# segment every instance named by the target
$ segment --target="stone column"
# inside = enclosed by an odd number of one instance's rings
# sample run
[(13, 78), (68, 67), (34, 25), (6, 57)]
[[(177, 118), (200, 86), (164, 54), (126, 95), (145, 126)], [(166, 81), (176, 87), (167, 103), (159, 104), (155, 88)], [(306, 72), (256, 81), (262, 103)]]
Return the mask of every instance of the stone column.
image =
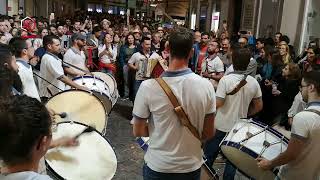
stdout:
[(200, 0), (197, 0), (197, 4), (196, 15), (196, 28), (195, 26), (196, 30), (198, 28), (199, 30), (200, 26), (200, 7), (201, 3), (200, 5)]
[(213, 0), (208, 0), (208, 5), (206, 19), (206, 30), (208, 33), (211, 29), (212, 18), (213, 8)]

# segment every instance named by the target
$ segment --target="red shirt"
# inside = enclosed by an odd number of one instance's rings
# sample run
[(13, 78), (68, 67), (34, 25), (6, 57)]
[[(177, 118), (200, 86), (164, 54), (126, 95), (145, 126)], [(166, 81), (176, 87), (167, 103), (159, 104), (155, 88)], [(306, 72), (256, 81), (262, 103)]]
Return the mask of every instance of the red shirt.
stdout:
[(199, 72), (200, 74), (201, 70), (201, 65), (206, 55), (207, 49), (207, 45), (203, 46), (200, 46), (200, 51), (198, 57), (197, 65), (196, 69), (198, 73)]

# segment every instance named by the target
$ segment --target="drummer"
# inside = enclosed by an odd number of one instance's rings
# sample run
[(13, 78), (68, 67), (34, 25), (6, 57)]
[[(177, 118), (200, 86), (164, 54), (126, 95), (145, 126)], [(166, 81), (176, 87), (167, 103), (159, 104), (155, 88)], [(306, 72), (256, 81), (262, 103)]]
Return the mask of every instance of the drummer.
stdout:
[(280, 169), (277, 178), (283, 180), (290, 179), (298, 179), (315, 180), (320, 178), (320, 162), (318, 156), (320, 149), (320, 86), (320, 71), (311, 71), (304, 74), (300, 88), (303, 100), (308, 103), (305, 111), (300, 112), (294, 116), (291, 131), (291, 137), (286, 151), (270, 161), (262, 158), (258, 158), (257, 166), (265, 170), (269, 170), (275, 167), (283, 165)]
[[(245, 73), (251, 57), (251, 53), (249, 49), (245, 48), (235, 49), (232, 54), (232, 59), (235, 72), (224, 76), (220, 79), (216, 92), (217, 104), (216, 103), (217, 109), (216, 120), (215, 124), (216, 128), (216, 135), (206, 143), (204, 150), (205, 154), (207, 158), (207, 166), (212, 167), (213, 163), (218, 155), (220, 149), (219, 145), (227, 133), (230, 131), (240, 118), (245, 118), (249, 116), (253, 115), (259, 112), (262, 108), (262, 93), (259, 84), (255, 78), (246, 75)], [(223, 179), (233, 179), (236, 172), (236, 170), (228, 161), (226, 165)], [(246, 79), (246, 84), (242, 87), (239, 86), (241, 80)]]
[(1, 144), (0, 153), (0, 158), (3, 162), (5, 167), (1, 168), (0, 180), (20, 180), (31, 179), (52, 180), (48, 175), (40, 175), (38, 172), (40, 161), (46, 153), (49, 148), (61, 145), (77, 145), (77, 142), (71, 138), (65, 138), (58, 141), (52, 142), (51, 122), (52, 122), (48, 111), (45, 106), (36, 99), (24, 95), (22, 96), (13, 96), (10, 98), (0, 98), (0, 140)]
[(43, 38), (43, 44), (46, 49), (46, 54), (42, 57), (40, 71), (41, 77), (44, 79), (41, 79), (39, 85), (40, 93), (40, 97), (45, 101), (52, 96), (65, 89), (65, 85), (68, 85), (74, 88), (79, 89), (88, 90), (87, 88), (79, 85), (72, 81), (71, 79), (64, 75), (64, 73), (62, 65), (62, 60), (57, 57), (57, 54), (59, 54), (61, 49), (59, 37), (52, 35), (48, 35)]
[(72, 47), (66, 51), (63, 58), (64, 64), (63, 63), (64, 71), (70, 78), (73, 78), (77, 76), (81, 76), (90, 73), (90, 72), (86, 66), (86, 58), (85, 54), (83, 50), (85, 45), (86, 45), (86, 37), (80, 33), (75, 33), (71, 36), (72, 46)]

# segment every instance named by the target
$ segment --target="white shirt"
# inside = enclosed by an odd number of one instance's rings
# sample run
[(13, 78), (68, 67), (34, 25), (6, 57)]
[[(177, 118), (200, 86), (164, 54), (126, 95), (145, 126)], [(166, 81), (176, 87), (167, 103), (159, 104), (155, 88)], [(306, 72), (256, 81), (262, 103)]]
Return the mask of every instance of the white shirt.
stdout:
[[(73, 48), (68, 49), (64, 55), (63, 59), (64, 61), (65, 62), (75, 66), (81, 69), (85, 70), (87, 69), (85, 63), (86, 65), (86, 57), (83, 51), (80, 51), (72, 47)], [(75, 68), (72, 67), (67, 64), (65, 64), (63, 65), (72, 68), (76, 73), (80, 74), (84, 74), (84, 72)], [(71, 78), (73, 78), (72, 76)]]
[(19, 68), (18, 73), (19, 76), (22, 82), (23, 88), (23, 93), (28, 96), (34, 98), (39, 99), (37, 100), (41, 101), (40, 98), (36, 85), (34, 80), (32, 68), (26, 61), (17, 58), (17, 64)]
[(247, 118), (248, 110), (250, 104), (253, 98), (261, 98), (262, 94), (259, 84), (256, 79), (251, 76), (247, 76), (246, 80), (247, 84), (240, 89), (236, 94), (232, 95), (226, 95), (229, 93), (237, 86), (244, 76), (245, 75), (233, 73), (222, 77), (219, 82), (216, 93), (217, 99), (219, 98), (224, 99), (224, 105), (216, 110), (217, 112), (215, 120), (215, 128), (221, 131), (225, 132), (229, 132), (236, 123), (238, 119), (243, 118)]
[(151, 72), (152, 62), (158, 62), (159, 58), (160, 60), (161, 58), (158, 54), (154, 52), (150, 54), (147, 54), (145, 55), (140, 52), (135, 52), (131, 57), (128, 62), (129, 64), (133, 64), (138, 65), (138, 69), (136, 73), (136, 80), (144, 80), (150, 78)]
[(41, 175), (37, 173), (30, 171), (25, 171), (21, 172), (13, 173), (6, 175), (0, 174), (0, 179), (3, 180), (51, 180), (53, 179), (46, 175)]
[[(279, 174), (281, 180), (299, 180), (303, 179), (308, 180), (320, 180), (320, 162), (319, 158), (320, 146), (320, 116), (315, 113), (311, 112), (302, 111), (293, 117), (293, 122), (291, 132), (291, 138), (297, 138), (304, 141), (306, 144), (302, 151), (296, 159), (281, 167)], [(316, 104), (309, 103), (309, 107), (306, 109), (312, 109), (320, 111), (320, 103)]]
[[(51, 54), (47, 53), (42, 57), (40, 69), (40, 76), (50, 82), (54, 85), (62, 90), (66, 89), (65, 88), (65, 84), (61, 81), (57, 79), (61, 77), (65, 74), (64, 73), (62, 66), (62, 60), (60, 59), (56, 56), (50, 53)], [(54, 87), (50, 84), (41, 79), (40, 80), (39, 85), (40, 93), (40, 97), (51, 97), (51, 95), (47, 89), (48, 88), (53, 95), (54, 95), (61, 91)]]
[(209, 73), (209, 74), (213, 73), (217, 73), (224, 72), (224, 65), (219, 56), (215, 56), (215, 57), (211, 59), (212, 58), (207, 57), (203, 63), (202, 66), (203, 66), (202, 68), (202, 72), (206, 72), (205, 71)]
[[(144, 159), (150, 169), (158, 172), (173, 173), (183, 173), (195, 171), (200, 168), (203, 163), (201, 144), (199, 140), (185, 127), (181, 124), (173, 109), (173, 106), (165, 93), (158, 83), (154, 79), (150, 79), (143, 82), (138, 90), (134, 104), (133, 114), (137, 117), (144, 118), (149, 118), (148, 125), (150, 138), (149, 141), (150, 143)], [(205, 115), (215, 113), (216, 108), (215, 95), (214, 89), (209, 81), (195, 74), (189, 69), (186, 70), (173, 72), (164, 71), (163, 78), (170, 87), (188, 116), (190, 121), (200, 134), (202, 133)], [(189, 88), (196, 84), (198, 88)]]
[[(111, 47), (110, 45), (108, 49), (112, 54), (112, 58), (111, 58), (107, 55), (102, 55), (104, 56), (100, 57), (101, 62), (105, 64), (109, 64), (113, 62), (111, 61), (116, 61), (117, 53), (117, 48), (113, 48), (112, 44)], [(99, 56), (105, 49), (106, 51), (106, 45), (100, 45), (98, 48), (98, 52)]]

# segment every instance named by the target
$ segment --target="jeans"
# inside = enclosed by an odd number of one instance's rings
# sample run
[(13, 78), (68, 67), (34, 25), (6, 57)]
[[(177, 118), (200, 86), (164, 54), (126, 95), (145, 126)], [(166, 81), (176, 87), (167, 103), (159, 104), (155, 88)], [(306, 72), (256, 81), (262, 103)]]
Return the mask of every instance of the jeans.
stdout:
[(144, 80), (136, 80), (134, 86), (134, 98), (135, 98), (138, 90), (140, 86), (143, 81)]
[(154, 171), (151, 169), (145, 164), (144, 163), (143, 170), (143, 176), (144, 180), (200, 180), (200, 176), (201, 168), (195, 171), (187, 173), (162, 173)]
[[(216, 130), (216, 133), (214, 137), (206, 142), (204, 149), (204, 152), (207, 159), (206, 163), (211, 169), (213, 165), (213, 164), (219, 153), (220, 149), (219, 145), (222, 141), (224, 137), (225, 137), (227, 133), (222, 131)], [(236, 169), (234, 167), (229, 161), (227, 161), (225, 167), (223, 177), (224, 180), (230, 180), (234, 179), (235, 173), (236, 173)], [(211, 170), (214, 172), (215, 172), (213, 169)]]
[(127, 97), (129, 96), (129, 85), (128, 80), (129, 82), (128, 77), (128, 72), (129, 74), (128, 69), (129, 71), (128, 67), (129, 69), (128, 65), (124, 65), (123, 68), (123, 72), (124, 86), (124, 96)]

